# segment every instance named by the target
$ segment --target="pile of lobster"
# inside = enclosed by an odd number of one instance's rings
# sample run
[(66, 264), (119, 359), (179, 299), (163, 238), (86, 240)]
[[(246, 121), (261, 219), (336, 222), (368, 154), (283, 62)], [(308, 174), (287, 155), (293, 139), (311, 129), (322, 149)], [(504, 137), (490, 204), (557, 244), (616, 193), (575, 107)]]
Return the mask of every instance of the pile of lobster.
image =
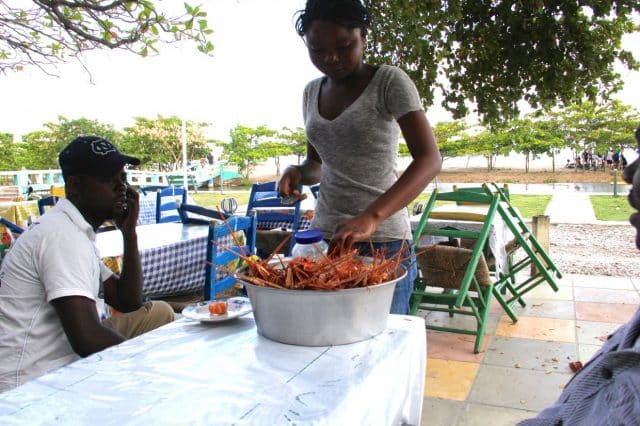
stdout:
[[(273, 254), (266, 259), (260, 259), (255, 256), (248, 256), (240, 255), (246, 267), (238, 272), (234, 271), (228, 271), (240, 280), (260, 286), (283, 289), (306, 290), (321, 290), (328, 291), (371, 286), (392, 280), (404, 272), (401, 264), (405, 250), (401, 250), (394, 256), (385, 259), (385, 253), (379, 250), (371, 250), (373, 256), (365, 258), (359, 255), (357, 249), (344, 249), (331, 251), (328, 255), (324, 255), (319, 259), (313, 259), (306, 257), (282, 258)], [(273, 252), (277, 253), (287, 243), (289, 239), (285, 239)], [(221, 249), (236, 251), (219, 245)]]

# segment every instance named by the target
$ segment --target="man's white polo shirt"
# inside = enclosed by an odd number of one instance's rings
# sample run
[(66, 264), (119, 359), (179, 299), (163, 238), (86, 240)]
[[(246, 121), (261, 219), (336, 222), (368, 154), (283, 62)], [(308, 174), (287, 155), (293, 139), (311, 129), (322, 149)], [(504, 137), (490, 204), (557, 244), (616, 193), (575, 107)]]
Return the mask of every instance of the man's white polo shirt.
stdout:
[(34, 223), (32, 227), (20, 236), (5, 258), (0, 271), (0, 361), (0, 391), (14, 387), (30, 379), (67, 364), (79, 358), (71, 347), (56, 313), (49, 301), (66, 296), (83, 296), (96, 301), (100, 286), (112, 273), (101, 261), (95, 245), (95, 232), (72, 203), (65, 199), (61, 199), (56, 205)]

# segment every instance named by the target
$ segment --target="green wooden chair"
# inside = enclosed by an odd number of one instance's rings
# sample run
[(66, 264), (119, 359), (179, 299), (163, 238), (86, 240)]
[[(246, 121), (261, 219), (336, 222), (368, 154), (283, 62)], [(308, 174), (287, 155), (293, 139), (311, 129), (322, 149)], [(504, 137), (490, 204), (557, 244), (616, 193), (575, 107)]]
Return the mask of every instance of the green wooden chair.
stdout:
[[(472, 192), (462, 192), (458, 191), (443, 193), (434, 190), (426, 206), (413, 236), (417, 249), (417, 258), (419, 275), (415, 282), (410, 304), (410, 314), (416, 315), (419, 310), (447, 312), (451, 318), (456, 314), (474, 317), (476, 321), (475, 329), (433, 324), (426, 320), (427, 329), (472, 335), (476, 336), (474, 348), (475, 354), (480, 351), (486, 328), (491, 298), (494, 293), (494, 281), (491, 275), (483, 252), (491, 226), (499, 204), (499, 196)], [(436, 227), (429, 224), (429, 217), (437, 201), (466, 202), (489, 205), (480, 231), (471, 231)], [(420, 241), (424, 235), (446, 237), (446, 242), (422, 247)], [(459, 240), (475, 241), (470, 248), (458, 247)]]
[[(503, 296), (501, 303), (505, 303), (509, 306), (513, 306), (516, 302), (522, 306), (526, 307), (526, 302), (523, 296), (531, 291), (539, 285), (547, 282), (554, 291), (558, 291), (556, 278), (561, 278), (562, 274), (538, 241), (526, 222), (511, 202), (509, 190), (506, 184), (501, 186), (493, 181), (490, 185), (484, 184), (480, 187), (468, 187), (454, 188), (456, 191), (480, 192), (499, 195), (500, 203), (497, 211), (514, 236), (512, 240), (508, 242), (505, 248), (508, 261), (508, 270), (506, 274), (501, 271), (491, 270), (497, 275), (498, 279), (495, 284), (496, 292), (498, 288)], [(537, 271), (522, 280), (523, 275), (519, 273), (531, 268), (532, 264)], [(516, 256), (521, 249), (525, 255), (516, 262)], [(515, 322), (513, 310), (505, 309)]]

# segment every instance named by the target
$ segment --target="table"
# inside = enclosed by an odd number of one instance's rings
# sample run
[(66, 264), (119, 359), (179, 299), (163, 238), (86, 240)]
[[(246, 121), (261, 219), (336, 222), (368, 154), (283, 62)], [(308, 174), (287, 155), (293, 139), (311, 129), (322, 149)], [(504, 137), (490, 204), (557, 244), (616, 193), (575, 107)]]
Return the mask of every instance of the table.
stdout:
[[(204, 285), (207, 238), (209, 229), (208, 225), (173, 223), (155, 224), (137, 226), (138, 243), (144, 277), (143, 290), (144, 297), (156, 297), (189, 293), (202, 289)], [(123, 251), (122, 235), (120, 230), (113, 230), (96, 234), (96, 245), (102, 257), (117, 257), (122, 255)]]
[(110, 425), (202, 424), (251, 425), (347, 425), (420, 425), (426, 365), (426, 338), (423, 319), (415, 316), (390, 315), (387, 329), (374, 338), (353, 344), (328, 347), (306, 347), (280, 344), (257, 335), (254, 318), (250, 315), (223, 323), (198, 323), (183, 319), (75, 362), (0, 395), (0, 424), (60, 424), (69, 425), (95, 423)]
[[(450, 227), (461, 230), (480, 231), (484, 223), (484, 218), (489, 206), (479, 205), (467, 205), (445, 204), (432, 209), (429, 222), (430, 226), (441, 228)], [(500, 215), (496, 211), (488, 236), (488, 244), (496, 262), (496, 268), (504, 273), (508, 273), (509, 269), (508, 256), (506, 250), (507, 243), (512, 240), (514, 236)], [(427, 235), (423, 235), (418, 245), (423, 246), (435, 244), (439, 241), (445, 240), (447, 238)], [(410, 217), (412, 232), (416, 229), (422, 215), (415, 215)]]
[(27, 228), (27, 222), (30, 215), (34, 218), (40, 217), (37, 200), (31, 200), (29, 201), (0, 202), (0, 215), (6, 219), (25, 229)]

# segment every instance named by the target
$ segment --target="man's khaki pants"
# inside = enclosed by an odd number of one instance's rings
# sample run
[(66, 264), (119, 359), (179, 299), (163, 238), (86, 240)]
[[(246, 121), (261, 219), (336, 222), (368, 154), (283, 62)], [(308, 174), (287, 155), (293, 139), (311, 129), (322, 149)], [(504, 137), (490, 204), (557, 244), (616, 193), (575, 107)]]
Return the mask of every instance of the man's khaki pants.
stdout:
[(170, 305), (162, 301), (146, 302), (142, 307), (135, 311), (127, 313), (119, 313), (102, 321), (102, 324), (118, 332), (127, 338), (132, 338), (157, 328), (175, 320), (175, 315), (173, 310)]

